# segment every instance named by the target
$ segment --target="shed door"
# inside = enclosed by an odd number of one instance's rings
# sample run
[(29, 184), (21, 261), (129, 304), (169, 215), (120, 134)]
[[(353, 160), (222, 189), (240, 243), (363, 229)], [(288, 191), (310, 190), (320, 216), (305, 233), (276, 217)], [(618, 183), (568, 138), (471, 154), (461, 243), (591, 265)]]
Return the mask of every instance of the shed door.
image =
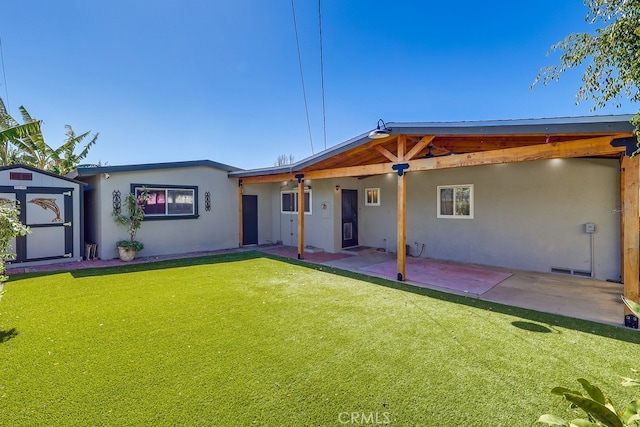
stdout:
[(0, 199), (5, 198), (11, 200), (16, 199), (19, 205), (21, 222), (30, 228), (31, 233), (26, 236), (20, 236), (16, 238), (13, 247), (17, 257), (10, 262), (14, 263), (72, 257), (73, 253), (73, 203), (73, 188), (44, 188), (10, 189), (3, 187), (0, 193)]

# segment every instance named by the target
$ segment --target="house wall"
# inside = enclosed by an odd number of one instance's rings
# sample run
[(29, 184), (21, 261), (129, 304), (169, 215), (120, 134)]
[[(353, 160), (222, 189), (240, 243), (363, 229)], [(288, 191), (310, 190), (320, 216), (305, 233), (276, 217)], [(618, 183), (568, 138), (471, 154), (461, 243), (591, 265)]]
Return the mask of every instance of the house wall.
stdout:
[[(239, 220), (238, 215), (238, 180), (228, 178), (226, 171), (204, 166), (194, 167), (120, 172), (112, 172), (98, 175), (96, 186), (100, 199), (95, 216), (98, 226), (96, 233), (101, 258), (108, 259), (117, 257), (116, 242), (128, 238), (127, 231), (123, 228), (116, 225), (112, 218), (113, 205), (112, 194), (114, 190), (119, 190), (123, 201), (126, 194), (130, 192), (130, 184), (143, 184), (149, 186), (198, 186), (198, 218), (188, 219), (144, 220), (136, 238), (146, 246), (141, 253), (142, 256), (149, 256), (214, 250), (238, 247)], [(211, 192), (211, 211), (205, 211), (205, 191)]]
[[(322, 249), (327, 252), (339, 252), (341, 248), (341, 189), (358, 189), (358, 180), (353, 178), (341, 178), (343, 179), (305, 180), (305, 186), (311, 187), (312, 197), (311, 204), (311, 214), (305, 214), (305, 246), (311, 246)], [(254, 186), (264, 188), (265, 195), (270, 193), (271, 203), (270, 219), (271, 225), (271, 242), (280, 242), (287, 246), (297, 246), (298, 233), (297, 228), (297, 213), (281, 213), (281, 191), (297, 190), (297, 180), (273, 184), (258, 184)], [(244, 194), (248, 194), (246, 188)], [(264, 212), (260, 210), (260, 216)], [(337, 185), (340, 189), (336, 190)]]
[[(529, 270), (549, 272), (552, 267), (591, 271), (591, 236), (584, 232), (584, 223), (591, 222), (596, 224), (596, 232), (593, 236), (595, 278), (619, 280), (620, 274), (620, 178), (618, 161), (606, 159), (557, 159), (513, 164), (507, 164), (409, 173), (407, 180), (407, 243), (411, 245), (411, 255), (417, 255), (423, 242), (426, 246), (421, 256)], [(362, 206), (360, 218), (360, 244), (382, 248), (386, 238), (387, 250), (396, 252), (396, 216), (397, 174), (361, 179), (361, 190), (367, 187), (379, 187), (381, 191), (381, 206)], [(449, 219), (437, 218), (437, 185), (474, 184), (474, 219)]]

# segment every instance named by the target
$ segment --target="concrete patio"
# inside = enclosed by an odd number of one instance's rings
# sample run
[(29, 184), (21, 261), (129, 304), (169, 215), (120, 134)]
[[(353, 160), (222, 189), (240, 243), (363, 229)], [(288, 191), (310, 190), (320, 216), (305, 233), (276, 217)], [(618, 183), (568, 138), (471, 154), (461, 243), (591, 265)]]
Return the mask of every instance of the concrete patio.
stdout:
[[(624, 310), (621, 296), (624, 288), (622, 284), (568, 275), (513, 270), (496, 267), (481, 266), (422, 258), (409, 258), (411, 264), (425, 264), (434, 263), (448, 268), (438, 267), (408, 268), (406, 284), (472, 297), (502, 304), (619, 326), (623, 326)], [(396, 273), (395, 269), (375, 268), (395, 263), (395, 254), (376, 252), (362, 255), (314, 253), (305, 254), (305, 261), (334, 267), (378, 277), (395, 280)], [(467, 272), (475, 270), (484, 276), (487, 271), (497, 273), (495, 283), (483, 283), (481, 287), (469, 285)], [(281, 247), (257, 248), (265, 252), (292, 258), (297, 258), (296, 248)]]

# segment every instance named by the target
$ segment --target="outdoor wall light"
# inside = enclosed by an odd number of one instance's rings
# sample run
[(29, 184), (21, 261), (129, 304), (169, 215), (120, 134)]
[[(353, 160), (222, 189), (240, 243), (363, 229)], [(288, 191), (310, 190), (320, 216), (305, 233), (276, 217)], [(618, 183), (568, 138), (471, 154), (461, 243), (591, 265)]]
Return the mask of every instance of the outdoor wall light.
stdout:
[(335, 188), (336, 191), (339, 191), (340, 189), (340, 185), (336, 185)]
[(373, 139), (377, 139), (384, 138), (390, 135), (391, 129), (387, 127), (386, 123), (381, 119), (379, 119), (377, 124), (377, 128), (369, 133), (369, 138)]

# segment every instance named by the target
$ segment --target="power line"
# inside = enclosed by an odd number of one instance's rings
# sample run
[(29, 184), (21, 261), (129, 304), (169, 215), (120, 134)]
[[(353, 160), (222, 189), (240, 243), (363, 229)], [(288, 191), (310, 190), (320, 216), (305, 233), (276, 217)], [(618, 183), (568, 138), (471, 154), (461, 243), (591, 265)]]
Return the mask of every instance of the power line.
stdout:
[(297, 27), (295, 10), (294, 5), (294, 0), (291, 0), (294, 28), (296, 40), (297, 49), (300, 72), (304, 101), (307, 122), (312, 154), (314, 154), (312, 135), (309, 116), (307, 99), (304, 79), (301, 55), (300, 46)]
[(325, 95), (324, 74), (323, 49), (322, 24), (321, 1), (322, 0), (318, 0), (319, 31), (320, 45), (320, 57), (321, 79), (322, 101), (323, 127), (324, 147), (325, 151), (327, 148), (327, 143), (326, 120)]
[(7, 110), (10, 114), (10, 109), (9, 104), (10, 106), (8, 91), (5, 68), (5, 64), (2, 45), (2, 40), (0, 36), (0, 60), (2, 69), (3, 79), (5, 90), (5, 98), (6, 102)]

